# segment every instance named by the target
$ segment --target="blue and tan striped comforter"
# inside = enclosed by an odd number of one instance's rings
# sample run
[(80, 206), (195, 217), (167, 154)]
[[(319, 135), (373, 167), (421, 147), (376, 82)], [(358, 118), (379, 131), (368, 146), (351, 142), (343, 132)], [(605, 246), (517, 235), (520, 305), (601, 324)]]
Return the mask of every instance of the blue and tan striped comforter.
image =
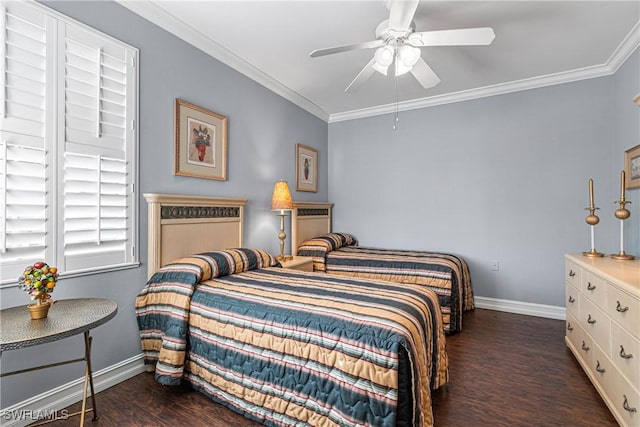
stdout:
[(242, 272), (214, 277), (208, 253), (179, 261), (162, 269), (151, 278), (135, 302), (145, 363), (155, 368), (157, 381), (166, 384), (176, 384), (186, 381), (218, 402), (267, 425), (361, 426), (433, 425), (430, 391), (443, 385), (447, 379), (447, 359), (437, 296), (428, 288), (316, 274), (278, 268), (234, 269)]
[(357, 240), (351, 235), (344, 233), (331, 233), (302, 243), (297, 252), (299, 256), (313, 256), (314, 270), (336, 275), (383, 280), (402, 283), (423, 285), (431, 289), (438, 295), (443, 317), (445, 333), (456, 333), (462, 330), (462, 312), (474, 308), (473, 294), (468, 266), (464, 259), (456, 255), (436, 252), (369, 248), (357, 246)]

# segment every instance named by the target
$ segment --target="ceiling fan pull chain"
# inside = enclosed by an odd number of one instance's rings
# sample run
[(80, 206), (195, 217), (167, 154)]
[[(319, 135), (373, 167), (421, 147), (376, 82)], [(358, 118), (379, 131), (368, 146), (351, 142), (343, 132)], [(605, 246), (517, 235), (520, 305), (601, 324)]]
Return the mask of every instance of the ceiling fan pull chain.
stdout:
[(394, 75), (395, 91), (396, 98), (395, 102), (394, 121), (393, 128), (394, 132), (397, 128), (397, 123), (399, 122), (398, 111), (398, 77)]

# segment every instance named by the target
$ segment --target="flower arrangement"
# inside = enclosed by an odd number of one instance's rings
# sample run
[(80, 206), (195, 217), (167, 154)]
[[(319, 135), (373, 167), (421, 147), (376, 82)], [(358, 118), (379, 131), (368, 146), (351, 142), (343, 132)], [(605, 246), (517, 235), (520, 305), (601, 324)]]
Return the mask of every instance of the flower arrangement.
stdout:
[(43, 261), (39, 261), (31, 266), (27, 266), (22, 274), (19, 278), (19, 288), (29, 293), (32, 300), (36, 300), (38, 305), (46, 303), (52, 303), (50, 294), (54, 289), (57, 283), (58, 275), (58, 269), (55, 267), (51, 267)]

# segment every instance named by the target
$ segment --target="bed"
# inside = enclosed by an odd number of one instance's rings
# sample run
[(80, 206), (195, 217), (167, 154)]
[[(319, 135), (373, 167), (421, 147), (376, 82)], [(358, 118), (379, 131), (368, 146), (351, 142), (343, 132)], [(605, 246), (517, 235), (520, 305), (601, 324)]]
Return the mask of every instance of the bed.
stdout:
[(432, 290), (438, 295), (442, 313), (445, 333), (452, 334), (462, 331), (463, 311), (474, 309), (474, 302), (468, 265), (459, 255), (438, 252), (385, 249), (359, 246), (356, 236), (346, 233), (331, 233), (331, 219), (333, 204), (313, 202), (294, 202), (291, 230), (292, 238), (292, 251), (299, 256), (313, 257), (314, 270), (333, 275), (376, 279), (425, 286)]
[[(434, 424), (431, 408), (431, 391), (442, 386), (448, 380), (447, 357), (438, 298), (430, 289), (381, 281), (341, 277), (282, 269), (272, 255), (258, 249), (242, 248), (243, 200), (146, 194), (149, 205), (149, 280), (136, 299), (136, 313), (146, 367), (154, 372), (158, 382), (169, 385), (186, 383), (223, 405), (265, 425), (408, 426), (430, 426)], [(195, 240), (208, 242), (205, 251), (195, 256), (190, 243), (203, 250)]]

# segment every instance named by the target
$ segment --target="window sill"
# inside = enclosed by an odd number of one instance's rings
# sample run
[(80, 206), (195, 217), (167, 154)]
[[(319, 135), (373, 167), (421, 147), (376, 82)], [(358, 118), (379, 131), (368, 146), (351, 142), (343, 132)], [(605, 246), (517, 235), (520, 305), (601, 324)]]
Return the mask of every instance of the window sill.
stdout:
[[(61, 273), (59, 277), (63, 279), (79, 277), (90, 275), (107, 273), (121, 270), (137, 268), (141, 266), (141, 262), (134, 262), (132, 263), (122, 264), (114, 266), (89, 269), (79, 271), (75, 271), (68, 273)], [(3, 279), (0, 283), (0, 289), (6, 289), (18, 286), (17, 278), (12, 278), (10, 279)]]

